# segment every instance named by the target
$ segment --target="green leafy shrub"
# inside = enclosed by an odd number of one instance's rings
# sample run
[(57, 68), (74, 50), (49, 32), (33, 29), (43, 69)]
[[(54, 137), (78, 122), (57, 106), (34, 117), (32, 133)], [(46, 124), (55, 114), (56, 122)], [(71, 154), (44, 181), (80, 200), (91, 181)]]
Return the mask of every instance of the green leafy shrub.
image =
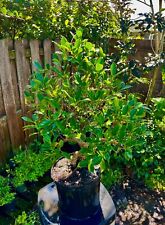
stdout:
[(49, 152), (43, 152), (37, 153), (33, 151), (30, 149), (27, 150), (21, 151), (16, 154), (13, 159), (12, 159), (15, 165), (15, 168), (12, 170), (10, 170), (10, 175), (11, 173), (13, 177), (12, 182), (15, 187), (18, 187), (22, 185), (27, 181), (33, 182), (31, 181), (37, 181), (39, 177), (42, 177), (51, 167), (55, 160), (57, 156), (55, 153), (50, 150)]
[(40, 224), (39, 220), (39, 216), (37, 212), (36, 211), (34, 212), (30, 212), (32, 213), (28, 214), (24, 211), (23, 210), (22, 214), (17, 217), (15, 221), (14, 225), (36, 225)]
[(33, 74), (30, 84), (25, 92), (27, 103), (31, 105), (32, 111), (32, 117), (22, 117), (29, 124), (24, 127), (34, 131), (33, 135), (37, 135), (37, 142), (33, 144), (35, 148), (30, 148), (24, 151), (18, 152), (13, 159), (15, 167), (9, 171), (13, 178), (11, 182), (16, 187), (20, 186), (27, 181), (35, 181), (51, 168), (53, 163), (62, 156), (69, 157), (67, 153), (61, 151), (65, 146), (66, 141), (77, 144), (81, 146), (80, 153), (86, 157), (80, 161), (79, 166), (88, 166), (89, 170), (93, 170), (94, 166), (99, 164), (101, 168), (103, 182), (107, 185), (111, 185), (122, 180), (124, 176), (137, 177), (146, 181), (149, 186), (163, 188), (164, 158), (164, 139), (161, 138), (162, 132), (157, 125), (161, 119), (159, 111), (163, 112), (163, 105), (153, 107), (151, 111), (143, 104), (138, 99), (134, 94), (129, 94), (125, 91), (130, 87), (122, 81), (122, 76), (123, 72), (119, 70), (115, 63), (105, 66), (105, 55), (102, 48), (96, 48), (96, 46), (87, 40), (82, 38), (82, 31), (80, 28), (70, 43), (64, 36), (58, 46), (61, 52), (53, 54), (53, 66), (48, 65), (45, 70), (36, 62), (37, 71)]
[(102, 2), (86, 0), (80, 1), (72, 0), (74, 1), (60, 0), (13, 0), (12, 2), (9, 0), (1, 0), (0, 5), (0, 21), (1, 25), (0, 30), (0, 38), (4, 38), (9, 37), (14, 39), (25, 38), (29, 39), (30, 38), (42, 39), (42, 40), (47, 38), (51, 39), (58, 38), (62, 35), (64, 35), (69, 38), (72, 35), (69, 33), (74, 31), (79, 27), (84, 27), (84, 36), (96, 42), (97, 42), (104, 37), (108, 37), (116, 34), (115, 29), (116, 31), (118, 22), (115, 15), (111, 9), (110, 5), (108, 0)]
[(12, 191), (9, 183), (9, 179), (2, 176), (0, 176), (0, 206), (2, 206), (11, 202), (12, 202), (12, 199), (13, 201), (15, 195)]
[(153, 98), (152, 101), (154, 103), (153, 114), (153, 120), (154, 118), (155, 123), (164, 134), (165, 132), (165, 98)]
[(120, 75), (121, 73), (113, 62), (109, 68), (105, 68), (105, 55), (101, 48), (96, 48), (94, 44), (82, 38), (82, 30), (78, 29), (71, 43), (63, 36), (59, 45), (60, 55), (53, 54), (53, 67), (49, 67), (45, 70), (36, 62), (36, 67), (38, 67), (38, 71), (34, 73), (28, 89), (26, 92), (27, 102), (32, 106), (33, 114), (31, 118), (25, 117), (22, 118), (29, 123), (24, 129), (34, 129), (36, 134), (41, 137), (41, 151), (47, 151), (52, 150), (57, 157), (68, 154), (59, 151), (66, 141), (77, 143), (81, 146), (80, 152), (86, 158), (80, 161), (79, 166), (88, 166), (88, 170), (93, 170), (94, 166), (99, 164), (103, 174), (115, 174), (120, 177), (123, 172), (129, 169), (132, 175), (136, 174), (140, 177), (144, 177), (144, 175), (149, 168), (143, 165), (143, 156), (148, 157), (147, 141), (152, 136), (148, 129), (148, 125), (145, 118), (146, 112), (150, 110), (136, 98), (133, 94), (125, 95), (124, 93), (129, 87), (121, 80)]
[(165, 135), (164, 137), (165, 131), (165, 99), (163, 98), (153, 98), (152, 101), (153, 104), (151, 105), (152, 109), (150, 116), (149, 118), (148, 116), (148, 125), (150, 129), (151, 135), (149, 140), (149, 144), (145, 148), (148, 149), (148, 155), (143, 157), (142, 158), (144, 167), (149, 168), (150, 168), (149, 172), (145, 175), (147, 175), (145, 180), (147, 185), (152, 188), (157, 188), (161, 190), (165, 190), (165, 175), (164, 177), (165, 172), (164, 168), (165, 160)]

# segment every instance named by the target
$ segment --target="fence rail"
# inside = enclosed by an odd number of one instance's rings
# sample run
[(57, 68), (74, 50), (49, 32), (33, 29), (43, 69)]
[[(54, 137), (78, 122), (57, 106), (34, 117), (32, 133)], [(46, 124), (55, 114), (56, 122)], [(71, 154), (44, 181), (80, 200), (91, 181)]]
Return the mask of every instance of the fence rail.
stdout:
[[(36, 40), (27, 41), (27, 40), (13, 41), (4, 39), (6, 40), (0, 40), (0, 164), (4, 161), (10, 153), (16, 150), (20, 145), (24, 145), (28, 140), (27, 135), (23, 130), (24, 123), (21, 118), (21, 116), (26, 114), (26, 108), (24, 96), (24, 92), (25, 88), (29, 81), (31, 73), (35, 70), (35, 68), (32, 62), (38, 60), (43, 66), (48, 63), (51, 64), (52, 54), (56, 49), (54, 42), (48, 40), (44, 40), (43, 42)], [(136, 53), (136, 57), (142, 61), (147, 52), (152, 52), (150, 41), (144, 40), (146, 41), (136, 41), (136, 48), (138, 49)], [(109, 51), (113, 51), (114, 40), (110, 40), (109, 44), (112, 46)]]

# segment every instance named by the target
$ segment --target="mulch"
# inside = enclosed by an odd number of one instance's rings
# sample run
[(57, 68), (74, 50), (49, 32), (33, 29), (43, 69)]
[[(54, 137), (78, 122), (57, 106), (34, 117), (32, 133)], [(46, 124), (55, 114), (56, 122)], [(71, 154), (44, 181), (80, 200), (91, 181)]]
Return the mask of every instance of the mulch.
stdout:
[(120, 185), (113, 186), (110, 191), (110, 193), (112, 197), (117, 210), (116, 221), (116, 225), (165, 225), (165, 191), (151, 190), (141, 183), (133, 180), (128, 180), (125, 182), (119, 186)]

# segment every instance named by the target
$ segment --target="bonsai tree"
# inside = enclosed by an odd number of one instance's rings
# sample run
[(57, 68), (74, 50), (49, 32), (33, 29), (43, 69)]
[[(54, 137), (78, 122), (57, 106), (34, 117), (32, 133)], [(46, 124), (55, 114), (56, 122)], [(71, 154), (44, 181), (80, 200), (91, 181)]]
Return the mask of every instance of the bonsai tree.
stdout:
[[(137, 150), (144, 142), (143, 135), (145, 131), (145, 126), (141, 120), (145, 113), (145, 108), (143, 104), (138, 102), (136, 98), (131, 94), (129, 96), (123, 95), (124, 91), (128, 88), (120, 79), (121, 73), (117, 71), (115, 62), (109, 68), (109, 65), (105, 67), (105, 55), (102, 48), (97, 48), (86, 39), (82, 39), (83, 31), (79, 28), (70, 43), (65, 37), (62, 37), (58, 47), (60, 51), (53, 54), (53, 66), (48, 65), (47, 69), (43, 69), (37, 62), (35, 64), (38, 69), (34, 74), (29, 86), (29, 89), (25, 92), (28, 102), (31, 106), (33, 113), (32, 118), (23, 117), (24, 120), (30, 123), (25, 129), (33, 128), (35, 134), (39, 135), (42, 144), (41, 151), (54, 149), (55, 160), (62, 156), (69, 158), (71, 157), (71, 162), (74, 168), (81, 167), (87, 167), (90, 171), (94, 170), (95, 165), (99, 165), (102, 172), (109, 169), (110, 161), (117, 158), (126, 164), (133, 158), (133, 150), (137, 145)], [(66, 149), (71, 142), (73, 149)], [(132, 161), (133, 165), (136, 162)]]

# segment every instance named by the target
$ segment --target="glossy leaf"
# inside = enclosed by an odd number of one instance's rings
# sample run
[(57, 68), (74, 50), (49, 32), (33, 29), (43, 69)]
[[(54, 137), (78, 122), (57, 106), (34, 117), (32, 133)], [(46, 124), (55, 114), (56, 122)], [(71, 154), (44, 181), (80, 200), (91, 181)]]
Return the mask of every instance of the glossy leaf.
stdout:
[(111, 65), (110, 70), (111, 68), (111, 75), (113, 76), (117, 74), (117, 68), (116, 63), (113, 62)]

